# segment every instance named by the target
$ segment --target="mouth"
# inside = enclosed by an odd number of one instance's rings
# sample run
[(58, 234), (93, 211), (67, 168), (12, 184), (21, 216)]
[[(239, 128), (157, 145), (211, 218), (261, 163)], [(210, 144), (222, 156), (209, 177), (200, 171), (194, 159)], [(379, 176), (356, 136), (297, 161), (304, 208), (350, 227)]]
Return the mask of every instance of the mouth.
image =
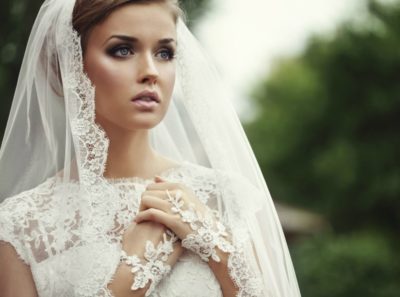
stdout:
[(138, 107), (142, 109), (151, 109), (158, 105), (160, 103), (160, 99), (157, 93), (155, 92), (147, 91), (143, 91), (136, 95), (131, 101), (132, 102)]
[(160, 100), (158, 94), (155, 92), (147, 91), (143, 91), (136, 95), (131, 101), (136, 101), (153, 102), (160, 103)]

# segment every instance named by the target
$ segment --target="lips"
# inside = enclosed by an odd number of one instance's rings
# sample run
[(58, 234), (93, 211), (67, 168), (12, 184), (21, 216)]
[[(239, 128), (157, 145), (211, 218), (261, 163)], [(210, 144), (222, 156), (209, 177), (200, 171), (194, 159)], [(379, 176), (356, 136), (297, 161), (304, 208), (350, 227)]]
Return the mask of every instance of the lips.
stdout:
[(147, 110), (145, 111), (151, 110), (157, 106), (160, 102), (159, 95), (155, 92), (147, 91), (143, 91), (138, 94), (131, 100), (135, 106), (141, 110)]
[(152, 102), (160, 103), (160, 100), (158, 94), (155, 92), (147, 91), (143, 91), (136, 95), (131, 101), (135, 102), (136, 101)]

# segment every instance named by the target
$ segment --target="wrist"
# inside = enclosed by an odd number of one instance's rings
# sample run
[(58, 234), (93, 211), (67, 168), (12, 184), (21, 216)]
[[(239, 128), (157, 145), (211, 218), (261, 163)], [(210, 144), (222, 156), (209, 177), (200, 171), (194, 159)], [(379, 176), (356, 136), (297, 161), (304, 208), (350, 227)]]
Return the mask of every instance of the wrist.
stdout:
[(201, 259), (207, 262), (211, 259), (217, 262), (221, 261), (218, 250), (222, 251), (226, 253), (233, 252), (234, 249), (231, 243), (228, 241), (229, 235), (226, 231), (225, 226), (220, 222), (218, 212), (212, 210), (205, 205), (203, 205), (202, 210), (196, 209), (193, 204), (186, 205), (185, 209), (183, 208), (185, 204), (182, 198), (182, 194), (179, 190), (173, 197), (167, 190), (168, 199), (172, 206), (172, 212), (180, 215), (182, 221), (190, 226), (192, 232), (188, 233), (182, 241), (182, 246), (187, 249), (192, 251), (200, 256)]
[(144, 252), (139, 255), (135, 254), (128, 254), (125, 250), (121, 250), (120, 261), (128, 266), (134, 278), (131, 288), (132, 291), (137, 292), (144, 289), (146, 290), (145, 296), (149, 296), (154, 290), (156, 286), (170, 271), (171, 267), (167, 262), (169, 255), (173, 253), (173, 244), (177, 241), (177, 237), (171, 231), (163, 234), (163, 240), (159, 242), (156, 246), (149, 240), (146, 241)]
[(220, 267), (226, 267), (228, 266), (228, 262), (229, 256), (231, 254), (222, 251), (218, 248), (216, 248), (216, 253), (219, 259), (219, 261), (216, 261), (211, 258), (207, 263), (210, 268), (212, 269)]

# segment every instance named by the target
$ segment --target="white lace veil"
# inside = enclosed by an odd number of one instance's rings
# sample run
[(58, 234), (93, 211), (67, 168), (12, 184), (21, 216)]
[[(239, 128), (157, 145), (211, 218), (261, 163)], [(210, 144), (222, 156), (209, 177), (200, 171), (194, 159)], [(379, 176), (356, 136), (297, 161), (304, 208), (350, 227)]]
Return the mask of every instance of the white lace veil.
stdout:
[[(22, 64), (9, 118), (0, 151), (0, 200), (36, 186), (55, 174), (62, 189), (73, 182), (79, 189), (75, 207), (80, 210), (80, 222), (73, 227), (86, 236), (84, 240), (107, 240), (103, 235), (113, 223), (112, 216), (108, 222), (98, 222), (97, 204), (107, 203), (110, 212), (118, 207), (114, 202), (113, 189), (103, 177), (108, 146), (108, 140), (104, 132), (94, 123), (94, 88), (83, 71), (82, 52), (79, 35), (72, 29), (72, 13), (75, 0), (48, 0), (43, 3), (32, 30)], [(224, 198), (219, 205), (225, 210), (227, 220), (236, 227), (234, 237), (238, 244), (250, 246), (246, 253), (248, 261), (262, 272), (264, 296), (281, 297), (291, 297), (300, 296), (295, 275), (287, 246), (275, 208), (255, 157), (221, 80), (211, 63), (183, 22), (178, 20), (177, 78), (172, 101), (165, 119), (151, 131), (151, 139), (154, 150), (176, 161), (187, 161), (213, 168), (232, 177), (227, 181), (225, 174), (220, 174), (217, 183)], [(60, 198), (60, 220), (66, 216), (65, 211), (72, 205), (64, 205)], [(60, 189), (59, 197), (69, 195)], [(67, 228), (65, 222), (59, 228)]]

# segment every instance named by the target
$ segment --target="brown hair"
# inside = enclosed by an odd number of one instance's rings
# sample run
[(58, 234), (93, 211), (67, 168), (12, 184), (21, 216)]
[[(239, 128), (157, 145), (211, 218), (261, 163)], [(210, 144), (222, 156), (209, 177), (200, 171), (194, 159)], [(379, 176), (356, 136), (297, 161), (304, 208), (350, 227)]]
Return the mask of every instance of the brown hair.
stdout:
[(91, 30), (95, 25), (100, 23), (116, 9), (124, 5), (136, 3), (137, 4), (146, 4), (157, 3), (166, 4), (169, 9), (170, 9), (175, 22), (180, 17), (184, 19), (185, 15), (179, 5), (178, 0), (76, 0), (73, 12), (73, 17), (72, 21), (74, 29), (78, 32), (81, 37), (82, 50), (84, 51), (88, 36)]

